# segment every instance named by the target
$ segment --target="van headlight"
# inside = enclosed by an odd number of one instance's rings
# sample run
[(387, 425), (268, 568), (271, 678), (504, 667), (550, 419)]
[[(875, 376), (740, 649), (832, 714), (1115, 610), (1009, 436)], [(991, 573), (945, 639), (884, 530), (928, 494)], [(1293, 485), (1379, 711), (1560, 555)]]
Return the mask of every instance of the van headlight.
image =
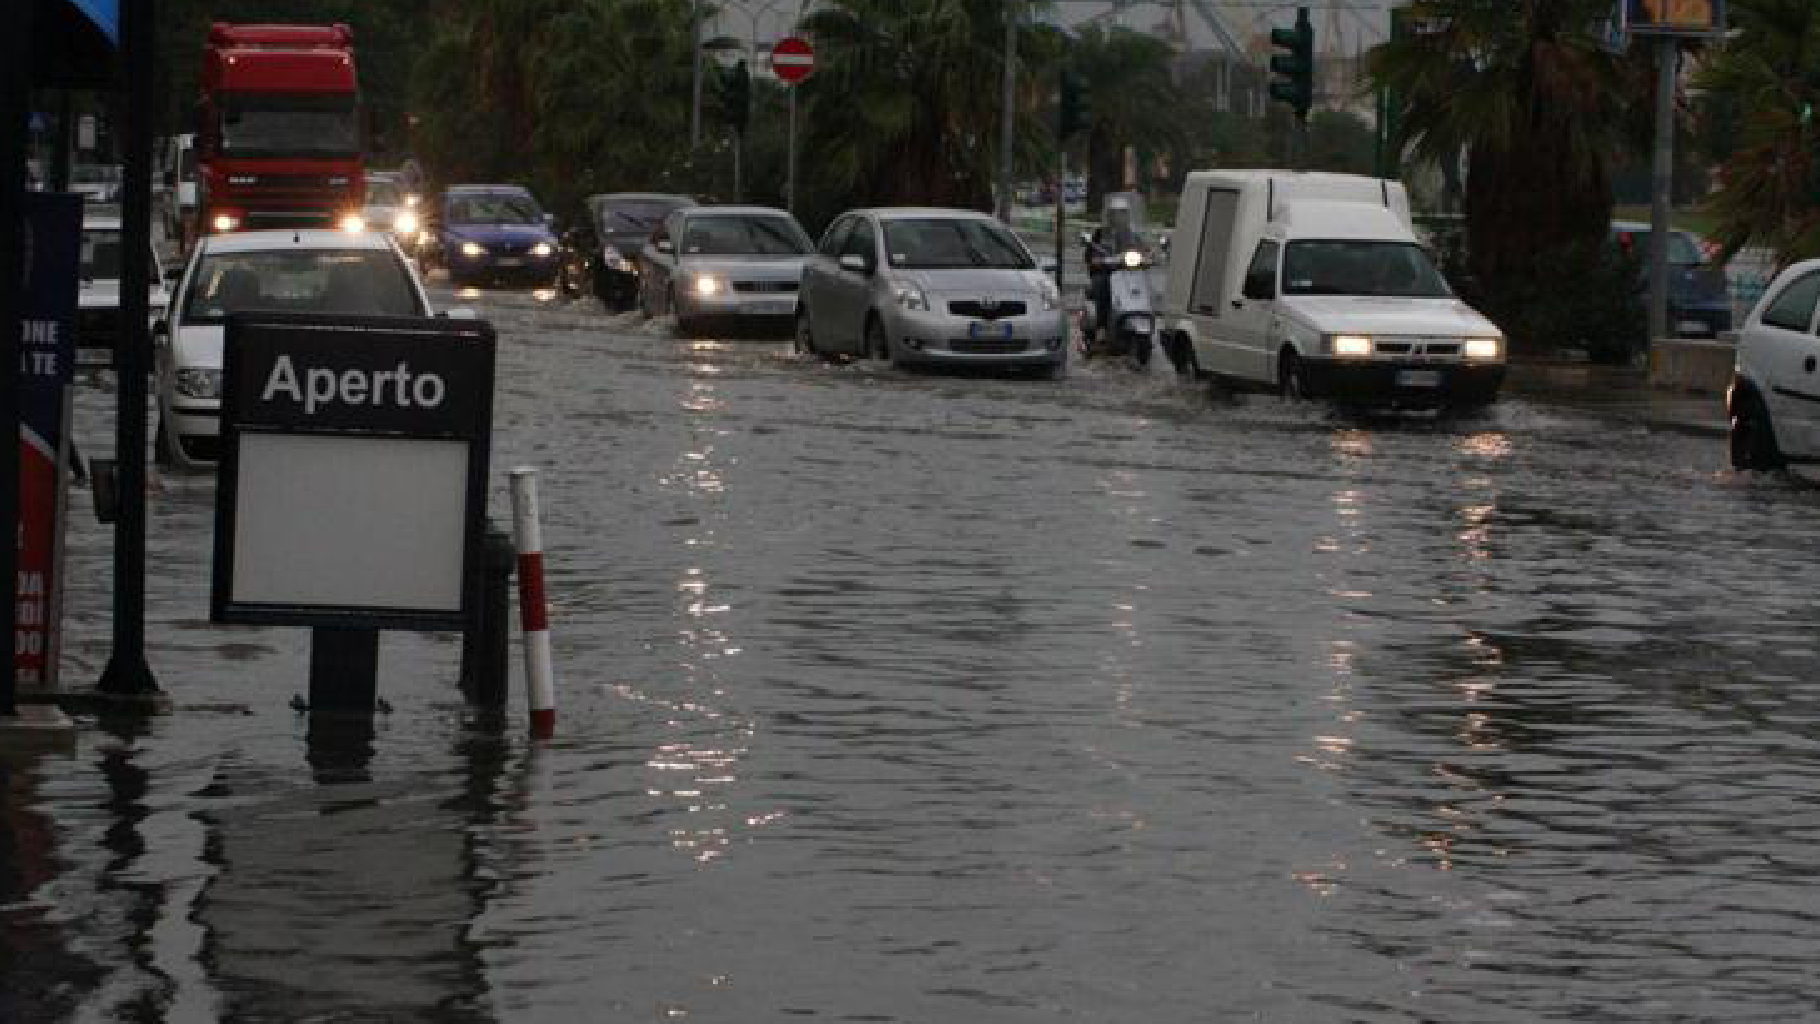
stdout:
[(1462, 350), (1466, 359), (1488, 361), (1501, 359), (1503, 346), (1501, 337), (1497, 336), (1465, 337)]
[(1373, 342), (1370, 336), (1345, 334), (1329, 335), (1328, 342), (1329, 351), (1336, 357), (1367, 357), (1372, 355), (1374, 350)]
[(221, 373), (220, 369), (204, 368), (185, 368), (176, 371), (174, 383), (176, 391), (182, 396), (195, 399), (219, 399), (221, 388)]

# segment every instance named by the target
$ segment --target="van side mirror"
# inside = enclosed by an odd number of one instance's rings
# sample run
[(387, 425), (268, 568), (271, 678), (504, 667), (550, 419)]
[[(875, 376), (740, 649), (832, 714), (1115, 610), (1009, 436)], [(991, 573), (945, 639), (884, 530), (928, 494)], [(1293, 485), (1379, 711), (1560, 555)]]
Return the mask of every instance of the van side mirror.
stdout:
[(1273, 300), (1276, 296), (1276, 289), (1274, 275), (1268, 272), (1259, 272), (1246, 275), (1242, 293), (1245, 298), (1256, 300)]

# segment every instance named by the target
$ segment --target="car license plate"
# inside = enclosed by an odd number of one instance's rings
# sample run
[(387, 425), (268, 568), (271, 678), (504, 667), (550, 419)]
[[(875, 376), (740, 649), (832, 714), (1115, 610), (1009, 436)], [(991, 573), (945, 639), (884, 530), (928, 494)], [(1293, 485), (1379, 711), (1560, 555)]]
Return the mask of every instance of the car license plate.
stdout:
[(496, 260), (499, 267), (518, 267), (525, 265), (525, 260), (520, 257), (503, 257)]
[(1008, 322), (976, 322), (971, 323), (969, 329), (970, 338), (977, 340), (1010, 340), (1013, 336), (1013, 325)]
[(1402, 370), (1396, 374), (1396, 385), (1400, 387), (1432, 388), (1440, 386), (1441, 381), (1441, 372), (1437, 370)]
[(754, 302), (742, 304), (740, 308), (741, 313), (748, 315), (786, 315), (792, 312), (795, 306), (791, 303), (784, 301), (769, 301), (767, 302)]

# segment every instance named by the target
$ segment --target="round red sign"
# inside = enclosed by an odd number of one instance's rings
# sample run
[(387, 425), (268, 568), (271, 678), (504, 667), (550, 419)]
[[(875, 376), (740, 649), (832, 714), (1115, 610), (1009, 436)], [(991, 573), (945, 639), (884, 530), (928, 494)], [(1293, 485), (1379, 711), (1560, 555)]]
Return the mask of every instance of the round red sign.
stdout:
[(799, 83), (810, 76), (814, 69), (813, 47), (805, 40), (799, 37), (787, 37), (778, 41), (772, 49), (771, 64), (773, 72), (778, 79), (789, 84)]

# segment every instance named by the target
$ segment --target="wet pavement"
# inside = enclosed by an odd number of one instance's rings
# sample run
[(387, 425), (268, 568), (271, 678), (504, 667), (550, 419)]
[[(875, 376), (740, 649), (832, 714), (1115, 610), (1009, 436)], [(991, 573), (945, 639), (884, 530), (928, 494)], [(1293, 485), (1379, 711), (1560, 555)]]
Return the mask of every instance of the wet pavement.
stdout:
[[(493, 511), (505, 515), (504, 469), (540, 466), (561, 708), (554, 742), (527, 742), (519, 693), (503, 734), (475, 726), (455, 692), (452, 638), (388, 633), (376, 730), (315, 731), (287, 703), (305, 690), (305, 633), (207, 623), (212, 478), (161, 476), (149, 543), (152, 662), (178, 709), (144, 724), (86, 722), (77, 753), (0, 768), (0, 1020), (42, 1021), (1281, 1021), (1790, 1020), (1820, 1016), (1820, 809), (1820, 556), (1811, 540), (1820, 492), (1795, 480), (1730, 473), (1722, 442), (1513, 396), (1477, 420), (1355, 422), (1263, 397), (1217, 404), (1165, 373), (1076, 366), (1065, 380), (929, 375), (803, 360), (777, 340), (678, 341), (660, 324), (515, 292), (468, 297), (501, 331)], [(80, 494), (71, 541), (69, 683), (85, 686), (106, 662), (108, 539)], [(88, 393), (78, 428), (98, 439), (103, 401)]]

